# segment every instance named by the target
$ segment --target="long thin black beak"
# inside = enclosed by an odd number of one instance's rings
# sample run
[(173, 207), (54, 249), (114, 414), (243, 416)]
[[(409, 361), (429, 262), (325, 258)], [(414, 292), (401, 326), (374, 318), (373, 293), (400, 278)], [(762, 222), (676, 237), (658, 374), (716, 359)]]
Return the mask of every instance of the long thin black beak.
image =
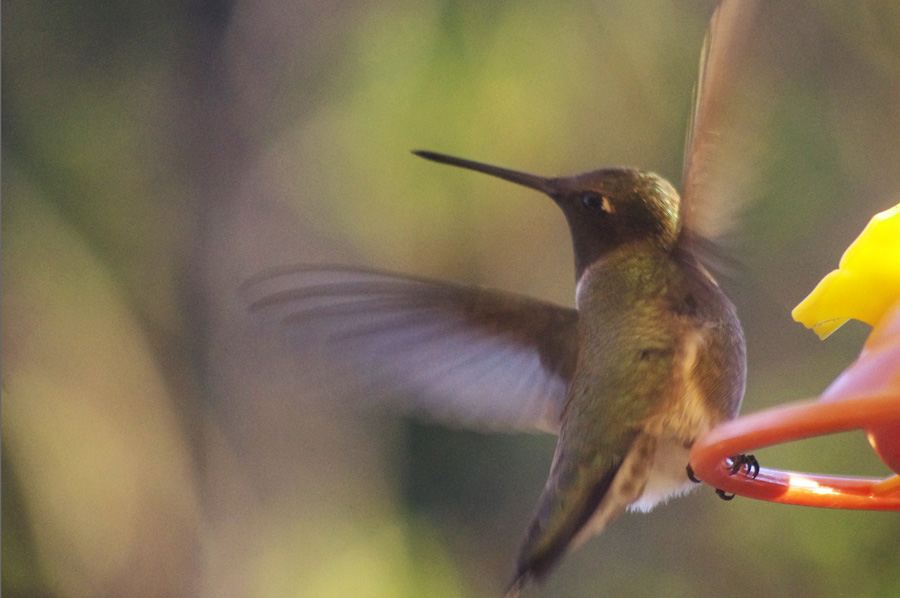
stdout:
[(411, 153), (428, 160), (459, 167), (483, 173), (509, 181), (544, 193), (553, 197), (555, 192), (553, 183), (554, 179), (547, 178), (477, 162), (428, 151), (417, 151)]

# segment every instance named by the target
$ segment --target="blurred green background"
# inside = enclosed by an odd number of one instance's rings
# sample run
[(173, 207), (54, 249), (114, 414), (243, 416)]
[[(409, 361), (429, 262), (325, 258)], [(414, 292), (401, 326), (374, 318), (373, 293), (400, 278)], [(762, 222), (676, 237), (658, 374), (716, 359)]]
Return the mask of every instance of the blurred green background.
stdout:
[[(186, 2), (8, 0), (2, 18), (2, 589), (4, 596), (300, 596), (498, 596), (549, 466), (555, 439), (536, 435), (482, 435), (370, 412), (339, 413), (303, 398), (302, 373), (253, 329), (236, 298), (238, 284), (269, 266), (305, 262), (352, 263), (498, 287), (572, 305), (573, 287), (569, 234), (556, 207), (533, 192), (413, 158), (409, 149), (433, 149), (541, 174), (569, 174), (609, 165), (636, 165), (679, 181), (684, 133), (702, 38), (714, 3), (710, 0), (504, 1)], [(728, 249), (734, 263), (724, 281), (747, 330), (750, 374), (744, 413), (818, 394), (858, 353), (868, 327), (852, 322), (824, 343), (790, 319), (789, 310), (832, 268), (872, 214), (900, 202), (900, 6), (895, 0), (763, 2), (751, 54), (735, 95), (735, 118), (722, 147), (736, 156), (735, 185), (751, 202)], [(881, 596), (900, 594), (900, 518), (893, 514), (817, 510), (741, 500), (723, 504), (706, 488), (646, 515), (627, 515), (568, 559), (533, 596)], [(888, 473), (858, 433), (762, 450), (763, 466), (876, 476)]]

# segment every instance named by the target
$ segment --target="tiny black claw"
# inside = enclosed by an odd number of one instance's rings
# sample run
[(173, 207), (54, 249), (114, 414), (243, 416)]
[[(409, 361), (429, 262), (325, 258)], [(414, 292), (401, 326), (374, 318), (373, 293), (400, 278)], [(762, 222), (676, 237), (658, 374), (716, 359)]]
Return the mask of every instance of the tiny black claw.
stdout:
[(748, 469), (748, 473), (752, 476), (753, 479), (756, 479), (760, 471), (760, 466), (759, 462), (755, 456), (749, 454), (748, 458), (750, 461)]
[(695, 476), (694, 471), (689, 463), (686, 468), (687, 476), (689, 480), (695, 483), (702, 483), (702, 481)]
[(731, 501), (735, 496), (734, 494), (730, 494), (720, 489), (716, 489), (715, 491), (718, 496), (723, 500), (727, 501)]
[(754, 455), (741, 454), (731, 458), (732, 464), (730, 471), (730, 475), (735, 475), (743, 469), (746, 469), (747, 474), (754, 479), (758, 476), (760, 469), (760, 464)]

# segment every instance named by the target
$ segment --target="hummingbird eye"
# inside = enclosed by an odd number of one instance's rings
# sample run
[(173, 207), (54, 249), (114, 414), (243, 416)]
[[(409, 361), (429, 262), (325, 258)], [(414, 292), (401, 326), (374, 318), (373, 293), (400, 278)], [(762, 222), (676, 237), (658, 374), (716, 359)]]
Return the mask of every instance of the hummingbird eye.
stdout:
[(585, 208), (590, 211), (594, 211), (598, 209), (606, 210), (608, 203), (601, 195), (594, 193), (585, 193), (582, 197), (582, 203)]

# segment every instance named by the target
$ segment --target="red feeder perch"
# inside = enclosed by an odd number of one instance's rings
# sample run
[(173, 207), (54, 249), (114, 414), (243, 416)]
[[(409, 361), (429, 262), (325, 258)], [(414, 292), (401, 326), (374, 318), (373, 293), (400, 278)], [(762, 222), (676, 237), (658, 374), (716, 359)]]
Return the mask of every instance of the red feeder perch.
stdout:
[[(691, 465), (696, 477), (717, 488), (737, 495), (788, 504), (850, 509), (900, 511), (900, 474), (885, 479), (870, 479), (820, 475), (761, 468), (756, 478), (746, 475), (744, 470), (732, 476), (729, 460), (731, 456), (751, 453), (757, 449), (796, 440), (857, 429), (863, 429), (871, 445), (883, 462), (896, 474), (900, 473), (900, 300), (896, 300), (878, 320), (857, 361), (841, 374), (817, 400), (800, 402), (742, 417), (718, 427), (697, 441), (691, 452)], [(895, 268), (900, 261), (892, 251), (878, 256)], [(842, 261), (842, 269), (848, 259), (860, 257), (861, 251), (851, 246)], [(892, 230), (891, 243), (898, 242)]]
[(775, 502), (833, 508), (879, 510), (900, 510), (900, 476), (895, 475), (882, 480), (819, 475), (762, 468), (755, 479), (740, 473), (733, 475), (726, 461), (730, 456), (749, 453), (760, 448), (826, 434), (862, 429), (876, 453), (896, 474), (900, 474), (900, 302), (897, 302), (869, 337), (858, 360), (837, 378), (818, 400), (795, 403), (746, 416), (719, 426), (696, 442), (691, 453), (691, 464), (696, 476), (712, 486), (734, 494)]

